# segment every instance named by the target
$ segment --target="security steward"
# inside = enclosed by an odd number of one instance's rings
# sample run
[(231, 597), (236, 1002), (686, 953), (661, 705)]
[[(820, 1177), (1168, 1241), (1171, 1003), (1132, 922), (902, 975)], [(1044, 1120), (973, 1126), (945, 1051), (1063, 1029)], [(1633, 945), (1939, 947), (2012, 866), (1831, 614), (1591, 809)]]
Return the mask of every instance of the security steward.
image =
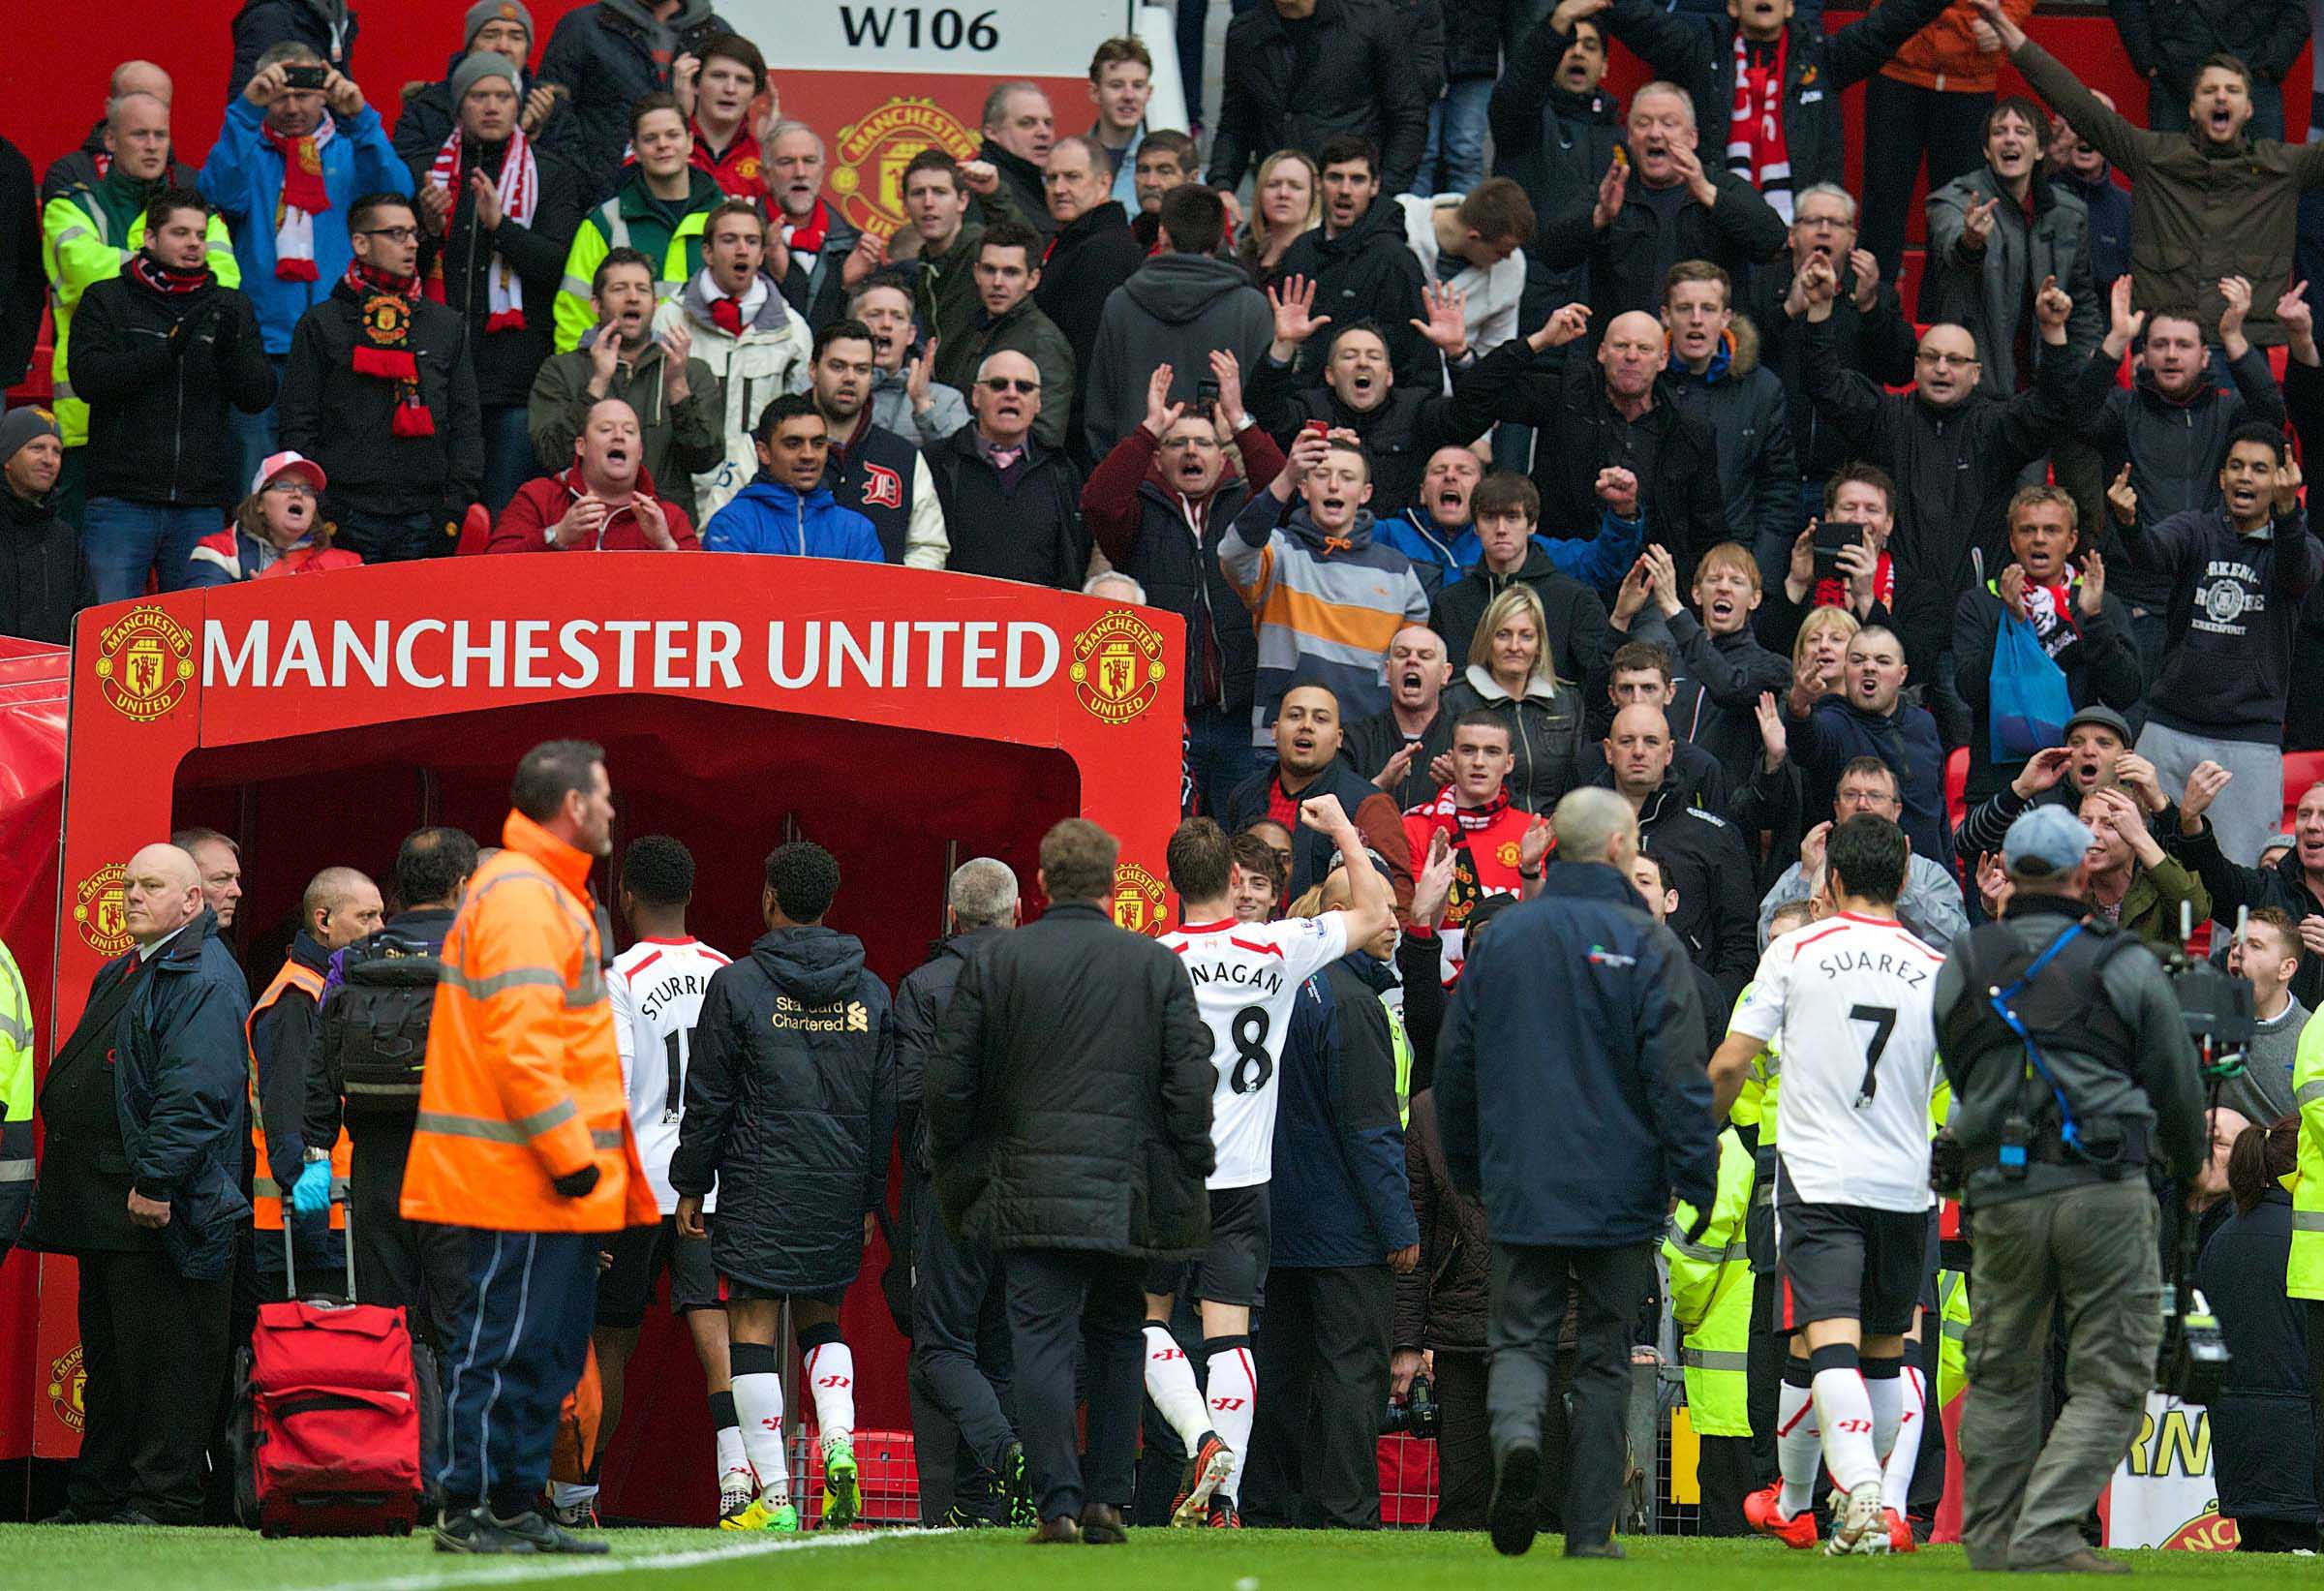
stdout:
[[(1965, 1468), (1962, 1536), (1973, 1569), (2050, 1572), (2124, 1572), (2086, 1547), (2079, 1527), (2137, 1432), (2162, 1335), (2156, 1200), (2148, 1177), (2164, 1165), (2182, 1183), (2204, 1164), (2208, 1144), (2198, 1065), (2176, 996), (2151, 953), (2089, 904), (2086, 855), (2093, 834), (2064, 807), (2039, 807), (2017, 818), (2004, 837), (2003, 860), (2015, 889), (2002, 918), (1955, 941), (1934, 990), (1934, 1021), (1953, 1104), (1949, 1126), (1966, 1170), (1965, 1204), (1973, 1224), (1972, 1319), (1966, 1337), (1969, 1389), (1958, 1433)], [(2053, 1315), (2064, 1320), (2068, 1399), (2043, 1443), (2040, 1392)]]
[(2324, 1026), (2311, 1020), (2304, 1029), (2296, 1054), (2292, 1083), (2300, 1125), (2297, 1152), (2298, 1178), (2293, 1186), (2293, 1226), (2286, 1276), (2287, 1295), (2305, 1311), (2310, 1405), (2318, 1438), (2313, 1479), (2324, 1497)]
[(1682, 1332), (1681, 1353), (1689, 1421), (1699, 1441), (1700, 1533), (1706, 1536), (1738, 1536), (1750, 1533), (1741, 1506), (1755, 1480), (1748, 1377), (1754, 1289), (1745, 1227), (1754, 1186), (1754, 1156), (1731, 1127), (1719, 1134), (1719, 1173), (1709, 1222), (1694, 1237), (1699, 1212), (1683, 1201), (1675, 1208), (1663, 1245), (1672, 1318)]
[(343, 1233), (347, 1221), (343, 1203), (352, 1163), (347, 1145), (307, 1148), (304, 1136), (306, 1100), (321, 1024), (321, 1002), (331, 955), (380, 927), (382, 905), (376, 883), (354, 869), (332, 866), (314, 875), (302, 897), (301, 921), (282, 966), (254, 1004), (246, 1028), (250, 1085), (253, 1227), (257, 1267), (266, 1298), (281, 1299), (290, 1295), (283, 1238), (286, 1197), (292, 1202), (292, 1239), (299, 1267), (316, 1283), (330, 1270), (339, 1239), (323, 1240), (323, 1216), (331, 1234)]
[(518, 764), (501, 851), (479, 867), (443, 946), (416, 1117), (400, 1206), (405, 1219), (469, 1227), (469, 1271), (453, 1321), (453, 1352), (443, 1371), (446, 1407), (439, 1550), (489, 1553), (604, 1553), (607, 1543), (572, 1536), (539, 1510), (562, 1403), (585, 1368), (604, 1234), (658, 1221), (658, 1207), (632, 1140), (604, 975), (605, 950), (588, 879), (594, 861), (609, 854), (614, 809), (600, 746), (556, 740), (534, 748)]
[(32, 1117), (34, 1098), (34, 1043), (32, 1011), (23, 978), (7, 945), (0, 941), (0, 1261), (4, 1261), (16, 1240), (32, 1192), (35, 1171)]
[(474, 839), (458, 828), (434, 827), (417, 830), (403, 841), (393, 868), (397, 898), (408, 904), (380, 929), (347, 946), (332, 959), (305, 1110), (307, 1153), (349, 1154), (349, 1208), (356, 1285), (364, 1302), (402, 1307), (441, 1359), (450, 1348), (453, 1312), (465, 1288), (469, 1240), (463, 1229), (403, 1219), (399, 1203), (418, 1108), (442, 950), (479, 853)]
[(133, 855), (122, 880), (123, 922), (135, 949), (99, 969), (74, 1032), (55, 1056), (39, 1096), (46, 1137), (23, 1246), (76, 1258), (85, 1423), (64, 1510), (52, 1523), (200, 1524), (206, 1448), (229, 1379), (232, 1253), (250, 1213), (240, 1183), (245, 1151), (247, 983), (221, 939), (193, 857), (175, 845), (152, 843)]

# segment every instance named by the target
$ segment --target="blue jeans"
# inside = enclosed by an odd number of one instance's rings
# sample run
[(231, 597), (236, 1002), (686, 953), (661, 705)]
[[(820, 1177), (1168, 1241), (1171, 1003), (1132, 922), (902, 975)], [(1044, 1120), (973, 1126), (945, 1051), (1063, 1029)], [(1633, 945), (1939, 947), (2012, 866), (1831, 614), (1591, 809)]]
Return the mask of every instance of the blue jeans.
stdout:
[(83, 552), (90, 568), (97, 600), (102, 603), (134, 598), (145, 595), (149, 573), (157, 573), (160, 592), (183, 590), (190, 584), (190, 554), (200, 539), (221, 530), (225, 517), (216, 505), (192, 506), (139, 504), (113, 498), (95, 498), (87, 503), (82, 535)]
[[(229, 427), (236, 452), (230, 486), (237, 497), (252, 490), (259, 470), (264, 459), (279, 449), (279, 429), (276, 407), (271, 405), (254, 415), (229, 407), (228, 413)], [(288, 361), (284, 355), (268, 355), (274, 371), (278, 389)]]
[(1411, 193), (1423, 199), (1438, 193), (1466, 194), (1485, 176), (1483, 155), (1487, 122), (1487, 110), (1494, 83), (1491, 77), (1452, 81), (1429, 109), (1426, 145)]
[(525, 405), (482, 407), (481, 413), (484, 452), (482, 501), (495, 520), (524, 483), (539, 474), (528, 428), (528, 411)]
[(1194, 708), (1187, 713), (1185, 775), (1203, 812), (1219, 815), (1232, 791), (1273, 758), (1271, 749), (1264, 752), (1253, 748), (1249, 711), (1231, 712), (1213, 708)]

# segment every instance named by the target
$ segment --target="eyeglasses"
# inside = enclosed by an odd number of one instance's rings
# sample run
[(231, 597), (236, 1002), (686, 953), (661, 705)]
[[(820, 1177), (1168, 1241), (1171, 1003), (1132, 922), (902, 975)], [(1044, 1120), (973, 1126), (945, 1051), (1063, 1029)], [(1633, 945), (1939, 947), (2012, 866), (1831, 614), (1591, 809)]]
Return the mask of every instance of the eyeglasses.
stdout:
[(420, 236), (420, 229), (415, 226), (403, 226), (401, 227), (369, 229), (362, 235), (386, 238), (400, 242), (413, 241)]
[(263, 490), (292, 497), (313, 499), (319, 495), (311, 483), (295, 478), (281, 478), (268, 483)]
[(992, 392), (1036, 393), (1041, 390), (1040, 381), (1011, 378), (990, 378), (980, 380), (977, 384)]
[(1963, 368), (1976, 366), (1979, 362), (1975, 355), (1924, 350), (1917, 352), (1916, 357), (1919, 362), (1942, 368)]

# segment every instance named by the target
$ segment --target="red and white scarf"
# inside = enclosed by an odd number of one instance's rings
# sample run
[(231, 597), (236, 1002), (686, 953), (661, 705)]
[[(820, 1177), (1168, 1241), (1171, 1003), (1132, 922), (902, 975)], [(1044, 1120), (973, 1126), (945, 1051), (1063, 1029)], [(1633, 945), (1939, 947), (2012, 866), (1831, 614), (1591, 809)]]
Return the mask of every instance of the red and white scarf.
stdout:
[(284, 135), (262, 122), (260, 135), (284, 161), (284, 178), (278, 198), (275, 220), (276, 277), (280, 280), (309, 282), (320, 280), (314, 248), (314, 217), (332, 208), (323, 172), (322, 151), (337, 137), (333, 119), (326, 113), (313, 132), (300, 136)]
[(1784, 120), (1784, 102), (1789, 40), (1788, 27), (1778, 38), (1772, 52), (1756, 51), (1739, 31), (1735, 37), (1735, 86), (1727, 151), (1728, 170), (1754, 185), (1788, 225), (1792, 218), (1792, 177)]
[(785, 248), (794, 253), (818, 256), (826, 243), (829, 228), (829, 211), (824, 201), (817, 199), (806, 223), (794, 225), (785, 218), (780, 225)]
[[(537, 165), (522, 128), (512, 128), (496, 186), (504, 218), (529, 227), (534, 219), (539, 192)], [(485, 331), (522, 330), (527, 326), (521, 279), (497, 250), (487, 266), (488, 309)], [(456, 208), (460, 195), (455, 185), (461, 180), (462, 131), (456, 124), (435, 158), (427, 179), (429, 185), (446, 193)], [(441, 255), (431, 274), (428, 296), (443, 302)]]

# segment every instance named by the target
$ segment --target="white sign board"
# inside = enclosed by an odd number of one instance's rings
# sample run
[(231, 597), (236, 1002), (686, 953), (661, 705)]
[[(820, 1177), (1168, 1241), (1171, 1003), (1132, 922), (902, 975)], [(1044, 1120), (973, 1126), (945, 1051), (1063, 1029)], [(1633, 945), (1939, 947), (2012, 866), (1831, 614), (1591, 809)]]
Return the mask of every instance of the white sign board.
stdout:
[(2111, 1547), (2170, 1547), (2197, 1550), (2231, 1550), (2236, 1537), (2218, 1515), (2208, 1410), (2150, 1391), (2137, 1440), (2111, 1479), (2106, 1545)]
[(719, 13), (738, 32), (761, 45), (776, 75), (798, 70), (965, 75), (987, 77), (1084, 77), (1097, 44), (1130, 29), (1130, 7), (1121, 0), (959, 0), (955, 3), (924, 3), (920, 0), (720, 0)]

